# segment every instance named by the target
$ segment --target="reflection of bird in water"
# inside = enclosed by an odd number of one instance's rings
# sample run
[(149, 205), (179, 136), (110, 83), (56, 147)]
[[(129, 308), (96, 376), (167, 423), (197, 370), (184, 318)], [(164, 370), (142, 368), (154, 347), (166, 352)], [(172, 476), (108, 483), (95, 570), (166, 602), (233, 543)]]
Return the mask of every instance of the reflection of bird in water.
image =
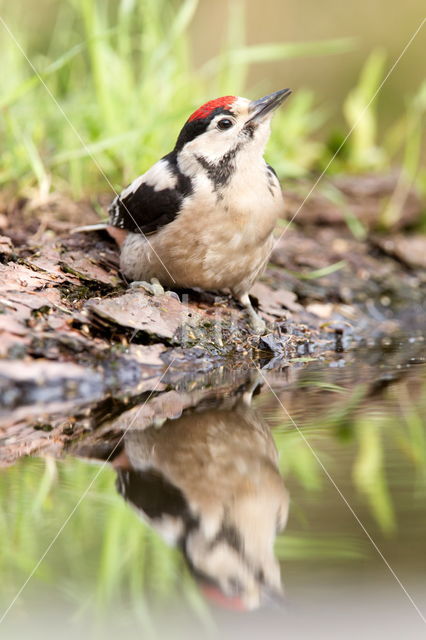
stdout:
[(277, 453), (269, 428), (250, 406), (251, 393), (246, 393), (242, 398), (225, 400), (219, 408), (197, 409), (183, 414), (179, 419), (166, 421), (161, 427), (129, 432), (125, 437), (125, 451), (128, 462), (117, 469), (119, 491), (168, 542), (181, 547), (191, 569), (211, 598), (233, 608), (255, 608), (269, 597), (281, 594), (280, 570), (273, 551), (275, 536), (286, 524), (289, 503), (288, 494), (277, 468)]

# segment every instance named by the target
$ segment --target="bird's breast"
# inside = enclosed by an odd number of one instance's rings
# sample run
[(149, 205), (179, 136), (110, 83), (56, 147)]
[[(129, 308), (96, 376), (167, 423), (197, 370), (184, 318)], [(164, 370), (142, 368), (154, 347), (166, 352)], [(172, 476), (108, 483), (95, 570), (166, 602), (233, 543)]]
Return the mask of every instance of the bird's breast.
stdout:
[(265, 241), (272, 232), (278, 218), (283, 212), (283, 201), (281, 189), (278, 184), (276, 189), (272, 189), (265, 173), (256, 176), (244, 174), (235, 176), (228, 189), (224, 192), (222, 201), (223, 207), (221, 214), (224, 225), (229, 225), (229, 232), (236, 235), (244, 246), (256, 245)]
[(210, 181), (201, 177), (194, 185), (194, 190), (176, 219), (150, 238), (153, 249), (148, 260), (153, 266), (148, 275), (159, 277), (160, 281), (169, 284), (167, 276), (157, 264), (159, 255), (172, 275), (176, 286), (197, 286), (207, 289), (236, 289), (241, 282), (250, 283), (268, 257), (271, 248), (272, 232), (283, 205), (281, 190), (272, 193), (268, 186), (265, 167), (261, 180), (257, 174), (251, 181), (250, 175), (237, 176), (222, 190), (216, 190)]

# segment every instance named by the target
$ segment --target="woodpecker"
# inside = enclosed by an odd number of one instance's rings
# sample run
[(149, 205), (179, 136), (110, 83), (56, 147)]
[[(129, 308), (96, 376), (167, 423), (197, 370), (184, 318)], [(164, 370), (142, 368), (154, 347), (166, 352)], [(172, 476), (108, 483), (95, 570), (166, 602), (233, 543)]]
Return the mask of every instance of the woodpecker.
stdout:
[[(230, 292), (247, 310), (253, 329), (258, 333), (265, 332), (265, 324), (252, 307), (248, 292), (265, 267), (272, 248), (272, 234), (277, 219), (283, 211), (283, 194), (275, 172), (262, 156), (270, 134), (270, 125), (273, 113), (291, 93), (291, 89), (284, 89), (253, 101), (241, 97), (226, 96), (206, 102), (190, 116), (180, 132), (173, 150), (136, 179), (115, 198), (109, 209), (110, 219), (108, 230), (121, 247), (120, 267), (124, 276), (131, 281), (153, 281), (170, 288), (198, 288)], [(102, 224), (79, 229), (100, 228)]]
[(220, 407), (188, 410), (176, 419), (168, 419), (163, 424), (141, 429), (133, 428), (124, 435), (125, 457), (114, 463), (117, 473), (117, 487), (120, 493), (153, 528), (170, 544), (180, 547), (203, 592), (211, 602), (233, 609), (253, 609), (272, 601), (283, 601), (279, 565), (274, 554), (275, 537), (286, 525), (289, 506), (289, 495), (278, 469), (278, 457), (270, 429), (257, 412), (250, 407), (251, 393), (250, 389), (241, 398), (224, 398)]

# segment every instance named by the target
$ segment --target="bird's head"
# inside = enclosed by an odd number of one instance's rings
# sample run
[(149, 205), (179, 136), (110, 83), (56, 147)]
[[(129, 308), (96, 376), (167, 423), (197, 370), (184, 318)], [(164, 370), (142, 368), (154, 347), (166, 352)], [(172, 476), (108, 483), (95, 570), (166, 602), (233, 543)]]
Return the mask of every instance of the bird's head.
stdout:
[(227, 157), (234, 157), (245, 149), (262, 156), (270, 133), (270, 123), (273, 113), (291, 93), (291, 89), (284, 89), (252, 101), (245, 98), (233, 96), (226, 96), (207, 102), (198, 109), (188, 118), (179, 135), (176, 145), (175, 150), (183, 155), (186, 164), (191, 164), (192, 160), (202, 159), (206, 162), (215, 164)]

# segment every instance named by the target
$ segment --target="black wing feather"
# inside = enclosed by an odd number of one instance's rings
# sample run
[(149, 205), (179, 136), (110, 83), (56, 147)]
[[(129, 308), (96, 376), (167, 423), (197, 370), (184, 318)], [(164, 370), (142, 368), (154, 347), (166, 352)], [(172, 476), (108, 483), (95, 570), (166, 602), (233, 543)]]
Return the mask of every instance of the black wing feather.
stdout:
[(136, 190), (124, 196), (118, 195), (109, 208), (110, 222), (113, 226), (135, 233), (149, 234), (157, 231), (174, 220), (181, 209), (183, 199), (192, 193), (192, 183), (190, 178), (182, 173), (177, 164), (176, 152), (172, 152), (163, 158), (168, 164), (168, 168), (177, 178), (175, 187), (157, 190), (152, 186), (143, 182)]

